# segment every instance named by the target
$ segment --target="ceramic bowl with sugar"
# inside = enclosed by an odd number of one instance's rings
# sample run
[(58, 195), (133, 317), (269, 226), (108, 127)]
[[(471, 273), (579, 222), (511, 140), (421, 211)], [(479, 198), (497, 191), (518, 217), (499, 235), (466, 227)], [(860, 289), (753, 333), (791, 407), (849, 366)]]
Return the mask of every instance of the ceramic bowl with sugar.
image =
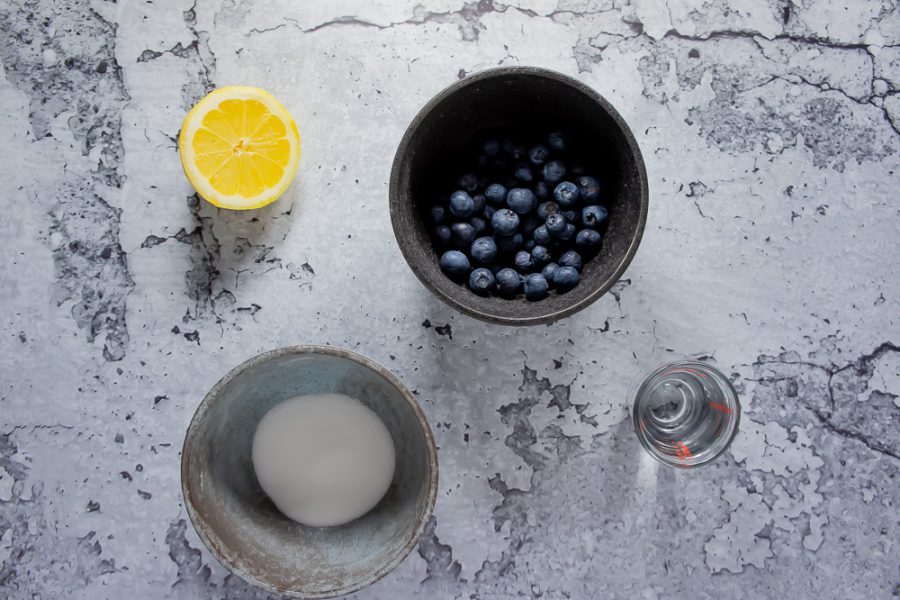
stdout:
[[(182, 487), (188, 513), (202, 541), (219, 561), (241, 578), (268, 591), (296, 598), (326, 598), (352, 593), (382, 578), (399, 564), (415, 546), (431, 514), (436, 496), (438, 471), (435, 441), (421, 407), (406, 387), (384, 367), (354, 352), (327, 346), (292, 346), (271, 351), (251, 358), (225, 375), (203, 399), (189, 426), (184, 443), (181, 469)], [(336, 527), (318, 528), (303, 526), (281, 514), (259, 486), (252, 464), (252, 441), (258, 422), (273, 406), (300, 394), (340, 393), (359, 400), (379, 416), (391, 434), (396, 452), (396, 467), (390, 488), (375, 508), (354, 521)]]

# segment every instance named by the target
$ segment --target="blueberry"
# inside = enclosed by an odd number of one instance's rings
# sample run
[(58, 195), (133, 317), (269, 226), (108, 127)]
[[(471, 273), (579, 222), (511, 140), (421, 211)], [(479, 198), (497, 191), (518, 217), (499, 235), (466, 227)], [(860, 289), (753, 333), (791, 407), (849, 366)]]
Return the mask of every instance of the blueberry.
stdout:
[(438, 225), (434, 230), (434, 235), (437, 240), (440, 244), (449, 244), (452, 238), (452, 234), (449, 226), (445, 225)]
[(469, 219), (469, 223), (472, 227), (476, 236), (481, 234), (487, 229), (487, 225), (485, 220), (478, 217), (473, 217)]
[(556, 186), (554, 190), (554, 198), (561, 207), (568, 208), (573, 207), (577, 202), (579, 198), (579, 188), (574, 183), (567, 181), (563, 181)]
[(542, 274), (531, 274), (526, 277), (524, 283), (524, 287), (526, 299), (531, 300), (539, 300), (546, 296), (549, 287), (547, 281)]
[(469, 259), (463, 253), (456, 250), (451, 250), (446, 252), (441, 256), (440, 263), (442, 269), (449, 275), (453, 277), (461, 277), (467, 275), (470, 269)]
[(560, 267), (571, 267), (579, 271), (582, 269), (582, 260), (580, 255), (575, 251), (569, 250), (571, 251), (564, 252), (559, 258), (558, 263)]
[(497, 139), (491, 138), (483, 142), (482, 148), (483, 152), (487, 155), (491, 157), (495, 156), (499, 153), (500, 149), (500, 144)]
[(508, 191), (506, 200), (508, 207), (520, 215), (527, 213), (534, 209), (536, 202), (536, 198), (533, 192), (526, 188), (514, 188)]
[(499, 235), (504, 236), (512, 235), (518, 227), (519, 223), (519, 218), (517, 214), (511, 210), (504, 208), (496, 211), (492, 217), (491, 222), (495, 232)]
[(468, 223), (454, 223), (450, 228), (451, 230), (453, 242), (461, 248), (469, 248), (476, 235), (474, 227)]
[(465, 191), (460, 190), (453, 193), (450, 198), (449, 203), (450, 212), (457, 217), (467, 217), (473, 214), (475, 207), (474, 199)]
[(517, 160), (525, 158), (527, 153), (527, 150), (525, 146), (515, 143), (508, 138), (503, 141), (503, 151), (513, 158)]
[(522, 162), (518, 162), (515, 169), (514, 176), (520, 181), (528, 183), (534, 180), (534, 176), (531, 168), (528, 163)]
[(549, 187), (546, 182), (542, 181), (538, 181), (534, 186), (534, 192), (536, 196), (540, 199), (544, 199), (550, 196), (550, 191)]
[(526, 273), (532, 269), (533, 263), (530, 252), (523, 250), (516, 252), (516, 254), (514, 259), (515, 269), (522, 273)]
[(578, 218), (578, 213), (573, 210), (568, 210), (564, 211), (561, 211), (561, 213), (566, 219), (567, 223), (573, 224), (577, 222)]
[(507, 188), (500, 184), (495, 183), (488, 186), (485, 191), (484, 195), (487, 201), (493, 204), (501, 204), (506, 201), (507, 192)]
[(486, 295), (494, 287), (495, 279), (494, 275), (489, 269), (483, 268), (477, 268), (470, 273), (469, 280), (469, 286), (472, 291), (480, 295)]
[(532, 261), (535, 267), (542, 268), (548, 264), (552, 259), (550, 251), (545, 247), (541, 245), (535, 245), (531, 252)]
[(429, 212), (429, 219), (432, 224), (437, 225), (443, 222), (446, 216), (446, 209), (442, 206), (436, 205), (432, 206)]
[(534, 241), (538, 244), (542, 245), (546, 245), (550, 243), (552, 238), (546, 225), (541, 225), (534, 230), (533, 237)]
[(489, 264), (495, 259), (498, 249), (493, 237), (479, 237), (471, 245), (470, 253), (474, 261), (483, 264)]
[(511, 236), (499, 236), (494, 238), (499, 252), (508, 255), (512, 254), (522, 248), (523, 244), (523, 237), (519, 232)]
[(558, 234), (556, 239), (561, 242), (568, 242), (574, 239), (576, 235), (577, 230), (575, 226), (571, 223), (567, 223), (564, 231)]
[(473, 196), (474, 208), (474, 212), (478, 212), (482, 211), (485, 206), (485, 196), (481, 194), (477, 194)]
[(554, 284), (562, 291), (566, 291), (572, 289), (578, 284), (580, 277), (578, 271), (574, 268), (570, 266), (560, 266), (554, 274)]
[(585, 227), (599, 229), (607, 220), (608, 216), (608, 212), (605, 207), (598, 205), (593, 205), (582, 208), (582, 222)]
[(565, 232), (567, 224), (565, 217), (559, 213), (552, 213), (546, 218), (545, 226), (551, 237), (556, 238), (561, 234)]
[(467, 173), (460, 176), (457, 180), (457, 186), (462, 189), (471, 194), (478, 188), (478, 177), (473, 173)]
[(533, 239), (530, 239), (525, 242), (523, 246), (525, 250), (530, 252), (535, 248), (536, 244)]
[(542, 165), (546, 161), (549, 156), (549, 150), (546, 146), (538, 144), (540, 145), (533, 146), (529, 151), (528, 156), (532, 164), (537, 165)]
[(552, 131), (548, 136), (548, 144), (552, 149), (556, 150), (561, 151), (565, 149), (565, 139), (563, 133), (560, 131)]
[(600, 197), (600, 187), (599, 183), (595, 178), (588, 176), (581, 176), (576, 179), (577, 184), (582, 198), (586, 201), (590, 202), (595, 201)]
[(541, 273), (545, 278), (551, 286), (554, 285), (554, 277), (559, 267), (556, 263), (552, 262), (543, 267)]
[(550, 184), (555, 184), (562, 180), (566, 172), (565, 166), (559, 161), (555, 160), (546, 163), (543, 168), (543, 176), (545, 181)]
[(601, 234), (594, 230), (590, 229), (583, 229), (576, 234), (576, 245), (585, 249), (592, 249), (597, 247), (600, 245), (602, 238)]
[(547, 201), (540, 204), (537, 209), (537, 216), (542, 220), (546, 221), (547, 217), (551, 214), (559, 211), (559, 205), (552, 201)]
[(490, 221), (497, 209), (492, 206), (486, 205), (483, 211), (483, 216), (486, 221)]
[(503, 268), (497, 272), (495, 276), (498, 292), (501, 296), (508, 297), (514, 297), (519, 291), (521, 284), (521, 277), (516, 271), (510, 268)]

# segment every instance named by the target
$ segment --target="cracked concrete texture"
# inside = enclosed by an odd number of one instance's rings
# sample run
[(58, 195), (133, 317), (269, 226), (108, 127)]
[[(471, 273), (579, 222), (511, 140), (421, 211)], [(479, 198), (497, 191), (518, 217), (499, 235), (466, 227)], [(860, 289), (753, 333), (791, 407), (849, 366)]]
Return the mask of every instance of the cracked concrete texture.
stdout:
[[(900, 371), (900, 272), (893, 257), (900, 216), (894, 202), (900, 147), (900, 10), (895, 2), (753, 0), (737, 6), (723, 0), (482, 0), (291, 2), (280, 0), (174, 0), (163, 6), (121, 0), (57, 3), (20, 0), (1, 7), (0, 141), (9, 202), (0, 229), (15, 251), (0, 268), (5, 314), (0, 327), (0, 597), (265, 598), (212, 560), (186, 520), (178, 483), (178, 453), (184, 428), (204, 392), (229, 368), (259, 351), (294, 343), (328, 343), (357, 349), (397, 372), (422, 402), (440, 447), (441, 477), (437, 508), (417, 550), (393, 573), (357, 598), (625, 598), (716, 597), (889, 598), (898, 592)], [(554, 326), (519, 330), (485, 325), (450, 311), (418, 285), (395, 246), (386, 209), (387, 177), (393, 152), (409, 120), (432, 95), (463, 74), (498, 65), (542, 65), (576, 76), (606, 96), (630, 123), (644, 153), (650, 179), (651, 210), (641, 249), (624, 279), (593, 307)], [(228, 214), (198, 200), (183, 177), (175, 145), (185, 111), (210, 88), (231, 83), (255, 84), (271, 90), (296, 116), (304, 143), (300, 174), (283, 199), (261, 211)], [(694, 473), (659, 468), (642, 453), (629, 428), (626, 395), (633, 378), (661, 361), (686, 355), (713, 361), (732, 378), (745, 405), (742, 431), (721, 461)]]
[[(52, 1), (9, 6), (0, 13), (0, 27), (7, 42), (0, 46), (0, 56), (7, 81), (29, 98), (30, 135), (35, 142), (55, 136), (54, 123), (63, 116), (69, 145), (77, 148), (88, 171), (66, 174), (56, 185), (42, 189), (39, 205), (46, 208), (50, 232), (46, 232), (52, 249), (57, 282), (53, 294), (56, 304), (70, 306), (71, 315), (91, 343), (100, 336), (103, 356), (110, 361), (122, 360), (130, 340), (125, 315), (126, 299), (134, 285), (119, 238), (120, 210), (106, 199), (123, 185), (120, 109), (129, 99), (122, 80), (122, 71), (114, 55), (116, 26), (90, 10), (90, 3), (85, 0), (54, 9)], [(20, 189), (15, 195), (20, 203), (31, 201)]]

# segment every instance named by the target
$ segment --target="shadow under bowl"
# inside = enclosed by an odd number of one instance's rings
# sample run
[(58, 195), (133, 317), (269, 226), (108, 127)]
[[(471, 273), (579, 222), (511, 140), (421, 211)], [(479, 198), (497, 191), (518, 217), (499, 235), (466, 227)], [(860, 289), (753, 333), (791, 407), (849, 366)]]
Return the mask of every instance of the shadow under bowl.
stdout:
[[(488, 322), (511, 325), (546, 324), (570, 315), (595, 302), (620, 278), (632, 260), (641, 239), (648, 211), (648, 181), (640, 149), (628, 126), (613, 106), (594, 90), (572, 78), (553, 71), (531, 67), (505, 67), (483, 71), (460, 80), (439, 93), (413, 119), (396, 152), (390, 180), (390, 208), (394, 232), (405, 259), (420, 281), (441, 300), (467, 314)], [(448, 192), (447, 184), (471, 168), (471, 147), (485, 136), (497, 131), (509, 131), (523, 140), (540, 139), (555, 128), (567, 132), (568, 154), (586, 166), (586, 173), (597, 177), (603, 189), (603, 202), (609, 210), (609, 222), (600, 253), (585, 264), (579, 285), (565, 294), (554, 293), (538, 302), (478, 295), (445, 275), (439, 267), (439, 256), (423, 216), (440, 194)]]
[[(396, 377), (375, 362), (353, 352), (326, 346), (293, 346), (270, 351), (245, 361), (222, 378), (203, 399), (188, 428), (182, 454), (181, 478), (188, 514), (203, 542), (221, 563), (245, 580), (271, 592), (297, 598), (324, 598), (352, 593), (380, 579), (398, 565), (414, 547), (429, 518), (435, 502), (438, 476), (436, 448), (430, 427), (417, 401)], [(252, 440), (259, 421), (274, 405), (300, 394), (341, 393), (357, 399), (376, 413), (391, 433), (396, 451), (396, 467), (392, 484), (381, 502), (367, 514), (345, 525), (315, 529), (292, 521), (278, 511), (259, 486), (252, 465)]]

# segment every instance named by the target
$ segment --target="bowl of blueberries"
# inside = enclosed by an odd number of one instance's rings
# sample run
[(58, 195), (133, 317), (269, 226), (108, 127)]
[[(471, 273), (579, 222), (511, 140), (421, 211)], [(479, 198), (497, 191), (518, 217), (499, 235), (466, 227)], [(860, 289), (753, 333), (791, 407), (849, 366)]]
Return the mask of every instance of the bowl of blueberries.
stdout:
[(408, 128), (397, 150), (390, 180), (390, 207), (393, 227), (400, 249), (414, 273), (431, 292), (456, 309), (487, 322), (514, 325), (549, 323), (579, 311), (598, 299), (621, 277), (634, 256), (642, 236), (648, 209), (648, 183), (642, 156), (634, 136), (618, 112), (594, 90), (574, 79), (553, 71), (530, 67), (508, 67), (487, 70), (467, 77), (444, 89), (419, 112)]

